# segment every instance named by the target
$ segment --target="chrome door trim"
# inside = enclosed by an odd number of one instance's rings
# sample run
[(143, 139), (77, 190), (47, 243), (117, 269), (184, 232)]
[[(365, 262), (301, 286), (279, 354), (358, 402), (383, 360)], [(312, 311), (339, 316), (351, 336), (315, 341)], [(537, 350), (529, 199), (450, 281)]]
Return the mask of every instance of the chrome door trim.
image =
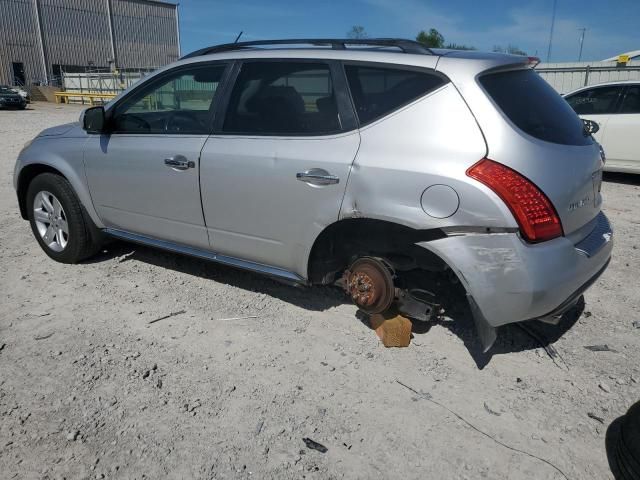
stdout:
[(178, 171), (182, 171), (186, 170), (190, 168), (195, 168), (195, 161), (188, 161), (187, 158), (182, 155), (175, 155), (175, 156), (164, 159), (164, 164), (170, 167), (174, 170)]
[(111, 236), (124, 240), (157, 248), (194, 257), (242, 269), (260, 273), (295, 285), (308, 285), (307, 281), (297, 274), (283, 269), (209, 251), (183, 245), (142, 235), (116, 229), (107, 228), (102, 231)]

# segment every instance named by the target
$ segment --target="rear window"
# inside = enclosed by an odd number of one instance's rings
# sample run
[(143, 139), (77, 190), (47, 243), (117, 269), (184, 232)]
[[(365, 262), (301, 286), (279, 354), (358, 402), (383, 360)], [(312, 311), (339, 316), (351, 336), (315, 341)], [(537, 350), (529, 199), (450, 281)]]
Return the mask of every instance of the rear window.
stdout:
[(341, 129), (335, 92), (329, 65), (324, 63), (295, 62), (285, 61), (256, 61), (243, 64), (232, 93), (223, 128), (223, 132), (256, 135), (320, 135), (337, 132)]
[(489, 95), (507, 117), (519, 128), (526, 133), (536, 138), (552, 143), (570, 145), (589, 145), (593, 143), (591, 137), (585, 134), (583, 123), (569, 105), (548, 83), (532, 70), (527, 69), (485, 75), (480, 78), (480, 82)]
[(344, 65), (349, 85), (360, 123), (365, 124), (383, 116), (407, 104), (446, 83), (441, 76), (420, 71), (394, 68), (384, 68), (353, 65)]

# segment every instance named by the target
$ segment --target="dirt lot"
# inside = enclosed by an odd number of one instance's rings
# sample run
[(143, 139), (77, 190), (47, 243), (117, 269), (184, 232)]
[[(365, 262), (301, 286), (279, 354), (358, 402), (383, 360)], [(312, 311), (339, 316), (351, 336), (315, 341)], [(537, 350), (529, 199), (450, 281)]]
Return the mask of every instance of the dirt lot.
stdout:
[[(80, 108), (37, 103), (24, 112), (0, 111), (0, 476), (7, 479), (148, 478), (305, 478), (564, 479), (554, 465), (570, 479), (611, 479), (605, 447), (606, 427), (640, 397), (640, 324), (639, 270), (640, 254), (640, 180), (629, 176), (608, 176), (603, 186), (606, 210), (617, 232), (613, 262), (600, 281), (586, 293), (586, 307), (580, 318), (567, 318), (560, 327), (535, 327), (538, 336), (549, 339), (559, 355), (553, 360), (532, 336), (515, 326), (503, 328), (492, 355), (483, 356), (467, 313), (420, 330), (408, 349), (385, 349), (340, 293), (330, 289), (297, 290), (252, 274), (128, 244), (114, 243), (92, 261), (72, 266), (54, 263), (38, 248), (27, 223), (20, 218), (12, 183), (13, 164), (21, 146), (43, 128), (76, 119)], [(326, 454), (305, 447), (304, 436), (327, 446)], [(592, 352), (584, 346), (606, 344), (615, 351)], [(149, 325), (154, 319), (183, 309), (185, 313)]]

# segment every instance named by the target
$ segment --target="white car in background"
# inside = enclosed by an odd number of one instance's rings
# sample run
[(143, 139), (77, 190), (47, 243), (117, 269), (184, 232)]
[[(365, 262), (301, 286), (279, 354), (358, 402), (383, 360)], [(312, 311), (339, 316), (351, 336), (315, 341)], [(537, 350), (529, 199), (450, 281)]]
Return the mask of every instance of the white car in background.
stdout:
[(595, 121), (600, 128), (594, 135), (597, 141), (603, 146), (606, 156), (605, 170), (630, 173), (640, 173), (640, 80), (634, 81), (622, 81), (605, 83), (584, 87), (564, 95), (565, 99), (582, 119)]

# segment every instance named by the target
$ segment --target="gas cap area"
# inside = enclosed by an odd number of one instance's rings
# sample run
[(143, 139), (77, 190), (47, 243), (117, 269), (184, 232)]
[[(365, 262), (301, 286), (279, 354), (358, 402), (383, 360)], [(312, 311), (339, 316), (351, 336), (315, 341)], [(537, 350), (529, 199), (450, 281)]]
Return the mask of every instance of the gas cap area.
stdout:
[(425, 213), (434, 218), (447, 218), (455, 214), (459, 207), (460, 202), (457, 192), (450, 186), (441, 184), (437, 184), (429, 187), (424, 191), (421, 197), (421, 205)]

